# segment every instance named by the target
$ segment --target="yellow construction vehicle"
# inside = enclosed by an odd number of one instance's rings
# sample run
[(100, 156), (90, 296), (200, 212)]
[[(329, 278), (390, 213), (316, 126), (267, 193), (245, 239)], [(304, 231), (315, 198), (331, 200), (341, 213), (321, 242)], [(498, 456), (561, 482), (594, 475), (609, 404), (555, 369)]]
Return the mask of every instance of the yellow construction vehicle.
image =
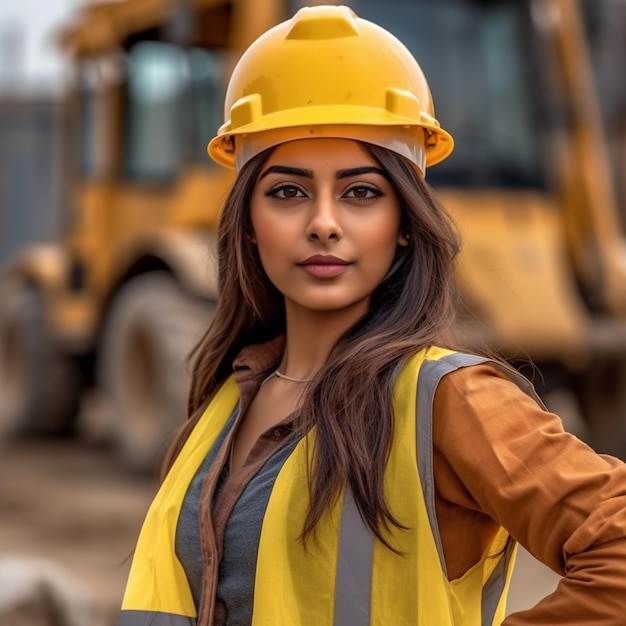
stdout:
[[(153, 467), (168, 435), (184, 417), (187, 382), (183, 357), (210, 319), (217, 293), (212, 249), (219, 209), (233, 176), (210, 163), (204, 148), (222, 119), (223, 92), (235, 60), (256, 36), (304, 4), (285, 0), (122, 0), (86, 4), (59, 36), (73, 69), (63, 107), (64, 132), (59, 175), (64, 193), (65, 225), (63, 238), (55, 245), (24, 247), (5, 264), (0, 282), (0, 431), (6, 434), (65, 431), (79, 412), (79, 427), (113, 442), (126, 461), (138, 467)], [(460, 332), (476, 344), (498, 349), (514, 362), (532, 360), (546, 378), (535, 380), (541, 391), (565, 390), (588, 424), (590, 440), (601, 449), (626, 456), (626, 395), (620, 378), (626, 374), (626, 258), (619, 206), (625, 206), (626, 187), (617, 188), (617, 156), (626, 154), (626, 97), (613, 86), (624, 74), (623, 34), (615, 30), (626, 21), (626, 3), (610, 0), (358, 0), (342, 3), (396, 33), (416, 55), (431, 83), (438, 117), (456, 139), (456, 151), (447, 162), (428, 171), (427, 180), (439, 191), (466, 239), (459, 264)], [(609, 26), (614, 46), (605, 45)]]

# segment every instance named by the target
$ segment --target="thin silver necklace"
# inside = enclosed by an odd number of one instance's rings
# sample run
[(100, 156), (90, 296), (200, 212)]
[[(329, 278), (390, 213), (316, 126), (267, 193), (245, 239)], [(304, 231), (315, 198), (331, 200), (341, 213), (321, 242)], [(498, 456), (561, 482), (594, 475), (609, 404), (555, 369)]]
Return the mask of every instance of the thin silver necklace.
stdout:
[(302, 383), (307, 383), (312, 381), (315, 377), (302, 378), (298, 378), (289, 376), (281, 372), (277, 369), (268, 376), (262, 381), (261, 386), (262, 386), (267, 382), (273, 377), (280, 378), (291, 382)]

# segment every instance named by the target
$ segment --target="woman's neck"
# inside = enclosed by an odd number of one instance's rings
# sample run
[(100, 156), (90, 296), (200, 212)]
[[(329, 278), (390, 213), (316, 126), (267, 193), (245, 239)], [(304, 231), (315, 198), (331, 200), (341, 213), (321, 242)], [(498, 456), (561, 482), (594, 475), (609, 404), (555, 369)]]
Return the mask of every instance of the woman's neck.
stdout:
[(336, 311), (329, 314), (322, 312), (291, 312), (287, 309), (285, 349), (279, 367), (280, 372), (296, 378), (310, 378), (320, 369), (326, 360), (330, 351), (341, 335), (361, 317), (350, 314), (343, 315)]

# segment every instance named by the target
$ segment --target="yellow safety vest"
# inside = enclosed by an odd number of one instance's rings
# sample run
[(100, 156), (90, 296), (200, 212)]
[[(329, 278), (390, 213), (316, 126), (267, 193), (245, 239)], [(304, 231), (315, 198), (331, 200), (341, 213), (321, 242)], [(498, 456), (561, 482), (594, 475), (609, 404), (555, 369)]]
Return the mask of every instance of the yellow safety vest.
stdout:
[[(391, 529), (387, 537), (398, 553), (392, 552), (376, 539), (362, 521), (348, 489), (317, 526), (315, 538), (302, 545), (301, 534), (309, 504), (306, 471), (306, 444), (314, 444), (314, 431), (300, 442), (280, 470), (272, 491), (262, 525), (254, 587), (253, 626), (494, 626), (501, 623), (505, 615), (505, 600), (514, 562), (515, 544), (506, 531), (501, 528), (479, 562), (456, 581), (448, 581), (435, 513), (431, 431), (432, 401), (439, 380), (451, 370), (484, 362), (484, 358), (431, 347), (417, 353), (403, 365), (394, 383), (393, 406), (395, 416), (393, 441), (384, 475), (384, 489), (390, 509), (407, 530)], [(185, 573), (175, 554), (176, 525), (187, 487), (236, 406), (240, 396), (232, 376), (221, 387), (186, 442), (149, 509), (135, 552), (118, 626), (195, 626), (197, 613)], [(507, 368), (502, 368), (526, 393), (534, 394), (529, 381)]]

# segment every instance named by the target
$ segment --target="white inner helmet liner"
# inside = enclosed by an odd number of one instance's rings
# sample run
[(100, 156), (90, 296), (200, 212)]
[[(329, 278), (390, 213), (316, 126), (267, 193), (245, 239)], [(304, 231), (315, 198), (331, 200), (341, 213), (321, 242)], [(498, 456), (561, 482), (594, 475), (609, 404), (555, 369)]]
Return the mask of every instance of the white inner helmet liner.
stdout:
[(290, 141), (315, 138), (339, 138), (355, 140), (376, 145), (400, 154), (414, 164), (421, 174), (424, 175), (426, 163), (426, 155), (423, 147), (424, 139), (424, 129), (416, 127), (346, 125), (316, 125), (264, 131), (256, 133), (238, 135), (234, 136), (235, 167), (237, 172), (253, 157), (268, 148)]

